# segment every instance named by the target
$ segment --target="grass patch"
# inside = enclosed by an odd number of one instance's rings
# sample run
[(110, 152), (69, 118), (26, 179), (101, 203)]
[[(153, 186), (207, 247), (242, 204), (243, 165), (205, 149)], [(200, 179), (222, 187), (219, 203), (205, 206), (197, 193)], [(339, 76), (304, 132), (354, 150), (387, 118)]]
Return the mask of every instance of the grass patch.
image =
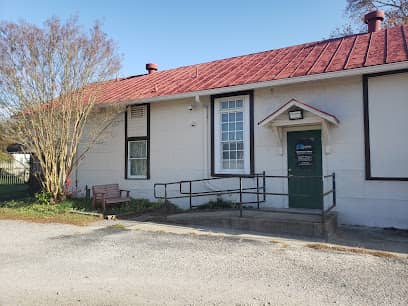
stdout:
[[(0, 219), (8, 219), (23, 220), (41, 223), (62, 223), (78, 225), (86, 225), (97, 220), (97, 216), (82, 214), (72, 213), (73, 210), (84, 212), (101, 212), (100, 208), (96, 210), (92, 208), (91, 201), (85, 199), (77, 198), (68, 199), (62, 203), (54, 204), (42, 204), (38, 199), (30, 198), (25, 198), (20, 200), (13, 200), (0, 202)], [(180, 210), (171, 203), (166, 206), (163, 202), (151, 202), (146, 199), (131, 199), (133, 200), (129, 203), (109, 208), (105, 213), (114, 215), (129, 214), (141, 214), (145, 213), (160, 214), (168, 212), (174, 213)]]
[(120, 230), (125, 230), (126, 228), (123, 224), (117, 223), (119, 224), (115, 224), (108, 227), (110, 228)]
[(335, 245), (331, 245), (316, 243), (312, 244), (307, 244), (306, 246), (313, 249), (318, 250), (322, 250), (335, 251), (351, 253), (366, 255), (370, 255), (378, 257), (389, 258), (397, 258), (398, 256), (394, 254), (387, 252), (362, 248), (356, 247), (348, 247)]
[(61, 223), (79, 225), (85, 225), (97, 220), (98, 218), (93, 216), (81, 215), (71, 213), (72, 207), (72, 202), (68, 201), (53, 205), (48, 205), (40, 204), (32, 198), (25, 198), (27, 199), (7, 201), (0, 203), (0, 219), (13, 219), (29, 221), (41, 223)]

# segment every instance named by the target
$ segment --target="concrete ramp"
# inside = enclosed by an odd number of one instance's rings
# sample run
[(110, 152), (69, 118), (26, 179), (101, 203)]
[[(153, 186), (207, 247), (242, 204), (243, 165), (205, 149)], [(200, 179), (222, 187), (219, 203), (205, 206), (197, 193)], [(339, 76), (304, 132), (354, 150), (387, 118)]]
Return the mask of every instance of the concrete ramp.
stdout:
[(239, 217), (239, 212), (236, 210), (218, 210), (216, 211), (195, 211), (170, 215), (166, 217), (166, 222), (174, 224), (187, 225), (196, 225), (210, 227), (215, 227), (238, 230), (272, 234), (289, 235), (295, 235), (322, 238), (326, 238), (335, 232), (337, 227), (337, 216), (334, 212), (327, 215), (323, 223), (321, 215), (303, 214), (297, 214), (281, 212), (274, 212), (251, 210), (244, 210), (243, 217)]

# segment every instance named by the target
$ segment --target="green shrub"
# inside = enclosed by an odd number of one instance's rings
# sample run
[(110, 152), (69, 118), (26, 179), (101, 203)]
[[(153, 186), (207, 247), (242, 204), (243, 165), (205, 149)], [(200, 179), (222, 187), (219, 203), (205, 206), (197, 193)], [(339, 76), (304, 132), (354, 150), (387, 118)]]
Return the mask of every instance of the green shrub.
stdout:
[(198, 206), (197, 208), (200, 209), (223, 209), (234, 208), (237, 206), (232, 202), (223, 200), (223, 199), (219, 197), (215, 201), (213, 200), (203, 205)]
[(37, 200), (37, 203), (41, 205), (49, 205), (50, 203), (51, 197), (51, 193), (43, 191), (39, 192), (34, 195), (36, 200)]
[(93, 211), (92, 205), (91, 201), (86, 199), (87, 198), (70, 198), (65, 201), (65, 204), (70, 206), (73, 210), (74, 209), (82, 211)]
[(147, 199), (132, 199), (129, 203), (125, 203), (120, 206), (113, 206), (112, 208), (108, 208), (112, 213), (116, 214), (132, 212), (138, 213), (141, 212), (145, 212), (150, 211), (164, 207), (164, 202), (151, 202)]
[[(147, 199), (142, 198), (140, 199), (133, 199), (128, 203), (123, 203), (111, 206), (107, 206), (107, 209), (105, 213), (112, 214), (135, 213), (141, 213), (155, 211), (166, 208), (165, 207), (164, 201), (152, 202)], [(73, 209), (82, 211), (93, 212), (97, 211), (100, 212), (102, 210), (99, 204), (96, 209), (93, 209), (92, 205), (92, 201), (88, 200), (84, 198), (68, 198), (67, 200), (56, 205), (63, 206), (67, 209)], [(168, 202), (166, 209), (172, 212), (177, 212), (181, 210), (173, 204)]]

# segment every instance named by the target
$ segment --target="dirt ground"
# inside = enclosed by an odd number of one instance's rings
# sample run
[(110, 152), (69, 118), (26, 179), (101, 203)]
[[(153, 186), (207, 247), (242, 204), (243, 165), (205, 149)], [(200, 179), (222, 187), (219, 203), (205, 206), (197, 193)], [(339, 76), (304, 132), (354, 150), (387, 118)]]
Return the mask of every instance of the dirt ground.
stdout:
[[(266, 236), (211, 232), (173, 226), (134, 222), (103, 221), (85, 227), (57, 224), (39, 224), (16, 221), (0, 221), (0, 305), (295, 305), (408, 305), (408, 254), (404, 253), (403, 240), (397, 240), (401, 245), (388, 256), (323, 248), (310, 248), (310, 241)], [(379, 240), (374, 242), (371, 236), (371, 245), (387, 245)], [(347, 232), (338, 239), (346, 240)], [(365, 235), (362, 239), (369, 239), (370, 235)]]

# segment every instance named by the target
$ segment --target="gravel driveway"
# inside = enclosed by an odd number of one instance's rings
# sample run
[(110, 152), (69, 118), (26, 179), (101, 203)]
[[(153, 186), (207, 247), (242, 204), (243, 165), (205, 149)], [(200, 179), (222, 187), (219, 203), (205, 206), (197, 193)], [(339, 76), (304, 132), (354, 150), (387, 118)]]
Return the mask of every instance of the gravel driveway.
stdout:
[(183, 235), (134, 227), (108, 227), (106, 221), (86, 227), (52, 224), (38, 224), (13, 221), (0, 221), (0, 305), (248, 305), (326, 305), (330, 304), (351, 305), (408, 305), (408, 260), (405, 255), (398, 258), (387, 258), (349, 253), (315, 250), (290, 242), (282, 242), (189, 234)]

